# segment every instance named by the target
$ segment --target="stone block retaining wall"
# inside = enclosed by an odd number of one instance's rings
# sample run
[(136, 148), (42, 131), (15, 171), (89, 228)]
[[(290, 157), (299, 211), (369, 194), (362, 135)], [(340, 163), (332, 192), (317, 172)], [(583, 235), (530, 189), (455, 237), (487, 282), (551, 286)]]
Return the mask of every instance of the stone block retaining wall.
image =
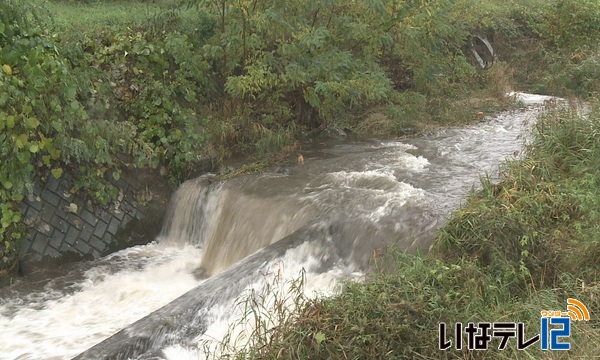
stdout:
[[(128, 239), (117, 239), (119, 234), (135, 219), (142, 221), (146, 218), (149, 212), (153, 212), (151, 221), (155, 223), (163, 217), (161, 210), (165, 209), (169, 194), (160, 196), (150, 191), (148, 186), (138, 174), (131, 176), (124, 176), (113, 184), (119, 189), (118, 199), (105, 207), (97, 205), (79, 195), (70, 194), (73, 177), (65, 173), (59, 180), (48, 174), (46, 183), (39, 181), (34, 187), (34, 192), (23, 201), (21, 208), (26, 224), (31, 227), (29, 239), (22, 243), (20, 251), (21, 262), (31, 263), (49, 258), (57, 258), (67, 255), (85, 256), (97, 258), (116, 250), (116, 241), (124, 242)], [(150, 232), (146, 235), (146, 242), (152, 241), (155, 234)], [(149, 206), (149, 202), (155, 202), (154, 206)], [(145, 203), (140, 205), (140, 198)], [(163, 180), (154, 178), (159, 182)]]

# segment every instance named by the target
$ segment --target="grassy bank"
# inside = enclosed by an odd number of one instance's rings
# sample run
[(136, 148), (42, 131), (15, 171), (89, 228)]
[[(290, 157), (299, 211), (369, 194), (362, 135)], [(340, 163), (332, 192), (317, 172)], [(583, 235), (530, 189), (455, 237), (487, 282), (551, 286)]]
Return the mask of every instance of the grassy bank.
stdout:
[[(545, 113), (536, 124), (524, 158), (503, 164), (500, 183), (495, 184), (484, 178), (482, 190), (470, 195), (465, 205), (455, 212), (441, 231), (428, 254), (413, 256), (393, 249), (376, 261), (374, 269), (366, 283), (348, 283), (339, 296), (308, 301), (295, 291), (289, 295), (299, 303), (297, 312), (280, 317), (282, 324), (276, 327), (258, 327), (246, 349), (229, 353), (230, 358), (290, 359), (455, 358), (469, 359), (478, 358), (527, 359), (550, 358), (595, 358), (600, 344), (600, 330), (597, 312), (600, 307), (600, 167), (600, 106), (594, 99), (590, 113), (583, 116), (573, 109), (558, 109)], [(524, 351), (517, 350), (516, 339), (511, 339), (504, 351), (498, 350), (499, 338), (491, 340), (488, 351), (467, 351), (466, 336), (463, 350), (438, 350), (438, 323), (447, 323), (451, 339), (455, 322), (523, 322), (527, 341), (540, 332), (540, 310), (565, 310), (567, 297), (581, 300), (591, 312), (591, 321), (572, 322), (569, 352), (541, 352), (539, 342)], [(274, 318), (277, 309), (261, 312)]]

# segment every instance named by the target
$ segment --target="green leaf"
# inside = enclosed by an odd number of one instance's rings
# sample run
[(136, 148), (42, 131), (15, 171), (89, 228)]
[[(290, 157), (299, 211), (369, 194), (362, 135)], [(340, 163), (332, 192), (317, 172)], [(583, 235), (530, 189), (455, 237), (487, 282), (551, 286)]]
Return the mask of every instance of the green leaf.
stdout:
[(72, 99), (74, 99), (76, 95), (76, 89), (73, 85), (72, 87), (69, 87), (66, 92), (67, 98)]
[(14, 212), (12, 219), (13, 223), (17, 223), (17, 222), (21, 221), (22, 217), (21, 213), (20, 212), (16, 212), (15, 214)]
[(325, 334), (321, 332), (319, 332), (315, 334), (314, 337), (317, 343), (317, 344), (321, 344), (326, 338)]
[(6, 180), (2, 182), (2, 185), (8, 190), (10, 190), (12, 188), (13, 184), (8, 180)]
[(176, 129), (172, 132), (171, 137), (174, 140), (179, 140), (183, 137), (183, 133), (180, 129)]
[(22, 163), (20, 164), (27, 164), (29, 163), (31, 158), (30, 153), (31, 152), (25, 151), (21, 151), (16, 154), (16, 158)]
[(50, 155), (53, 160), (57, 160), (60, 156), (61, 153), (60, 150), (56, 149), (52, 149), (50, 152)]
[(15, 143), (19, 149), (21, 149), (28, 143), (28, 139), (26, 134), (21, 134), (15, 139)]
[(39, 142), (39, 145), (40, 149), (44, 149), (48, 143), (49, 144), (51, 142), (51, 138), (49, 141), (42, 133), (39, 133), (39, 135), (41, 139)]
[(6, 119), (6, 126), (10, 129), (14, 128), (15, 124), (15, 117), (13, 115), (9, 115)]
[(37, 153), (39, 150), (39, 145), (34, 143), (30, 145), (29, 150), (32, 153)]
[(25, 119), (25, 123), (26, 127), (30, 129), (34, 129), (38, 127), (40, 123), (38, 119), (35, 117), (29, 117)]
[(30, 114), (33, 110), (32, 106), (27, 103), (22, 106), (22, 114), (26, 115)]
[(10, 75), (12, 75), (12, 69), (9, 64), (6, 64), (2, 65), (2, 70), (5, 74)]
[(117, 181), (120, 179), (120, 172), (116, 171), (115, 170), (112, 174), (114, 180)]
[(63, 131), (62, 122), (58, 121), (59, 120), (55, 120), (51, 122), (52, 127), (56, 130), (56, 131), (61, 132)]
[(57, 179), (59, 179), (61, 176), (63, 172), (63, 169), (61, 168), (56, 168), (51, 170), (52, 175)]

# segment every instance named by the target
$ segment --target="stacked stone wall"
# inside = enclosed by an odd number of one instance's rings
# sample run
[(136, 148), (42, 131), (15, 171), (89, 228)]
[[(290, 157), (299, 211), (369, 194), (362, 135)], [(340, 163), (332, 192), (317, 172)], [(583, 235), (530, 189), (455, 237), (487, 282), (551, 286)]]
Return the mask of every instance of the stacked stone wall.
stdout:
[[(151, 221), (155, 223), (163, 215), (160, 210), (165, 207), (169, 196), (159, 196), (149, 190), (147, 185), (136, 176), (123, 177), (113, 183), (119, 190), (118, 198), (107, 206), (100, 206), (81, 195), (71, 194), (73, 179), (69, 174), (65, 174), (58, 180), (51, 175), (44, 179), (40, 179), (34, 187), (32, 194), (26, 197), (21, 207), (25, 222), (30, 228), (30, 237), (21, 244), (20, 253), (20, 262), (29, 263), (51, 258), (59, 258), (67, 255), (79, 257), (89, 257), (98, 258), (116, 250), (119, 242), (122, 246), (128, 240), (123, 232), (135, 220), (139, 222), (147, 218), (148, 212), (153, 212)], [(160, 201), (158, 214), (148, 203)], [(145, 242), (152, 241), (155, 234), (149, 233)]]

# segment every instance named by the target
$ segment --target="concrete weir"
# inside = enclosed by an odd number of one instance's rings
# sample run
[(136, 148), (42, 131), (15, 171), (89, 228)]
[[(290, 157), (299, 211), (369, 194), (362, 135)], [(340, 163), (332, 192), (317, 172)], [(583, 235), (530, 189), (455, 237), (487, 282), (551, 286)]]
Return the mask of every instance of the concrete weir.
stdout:
[(77, 356), (72, 360), (95, 360), (108, 359), (115, 360), (160, 358), (161, 349), (180, 339), (193, 339), (206, 331), (207, 325), (204, 316), (211, 307), (229, 299), (237, 297), (245, 287), (252, 284), (259, 277), (265, 265), (269, 262), (285, 255), (286, 251), (297, 247), (307, 241), (321, 241), (326, 238), (331, 239), (334, 235), (334, 227), (326, 225), (322, 222), (313, 222), (279, 241), (264, 248), (254, 253), (230, 268), (208, 279), (200, 285), (168, 304), (120, 331)]

